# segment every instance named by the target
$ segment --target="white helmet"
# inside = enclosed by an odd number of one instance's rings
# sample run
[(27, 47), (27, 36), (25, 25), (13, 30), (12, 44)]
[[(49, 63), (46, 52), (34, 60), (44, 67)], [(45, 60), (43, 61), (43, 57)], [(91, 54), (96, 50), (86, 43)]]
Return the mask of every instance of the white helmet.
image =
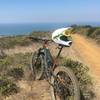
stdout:
[(57, 43), (61, 45), (68, 46), (68, 47), (71, 46), (72, 42), (70, 36), (71, 38), (71, 34), (70, 34), (72, 30), (72, 28), (70, 27), (66, 27), (68, 28), (62, 28), (55, 30), (52, 34), (52, 40)]

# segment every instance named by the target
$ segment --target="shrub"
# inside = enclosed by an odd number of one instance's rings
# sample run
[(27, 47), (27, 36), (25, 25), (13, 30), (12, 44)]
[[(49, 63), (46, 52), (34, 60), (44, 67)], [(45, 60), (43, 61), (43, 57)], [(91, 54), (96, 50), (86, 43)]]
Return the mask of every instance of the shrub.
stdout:
[(6, 49), (13, 48), (16, 46), (26, 46), (32, 43), (31, 40), (28, 40), (30, 39), (26, 36), (13, 36), (11, 37), (4, 37), (0, 38), (0, 48)]
[[(12, 56), (6, 56), (5, 58), (1, 59), (0, 60), (0, 71), (1, 71), (0, 75), (4, 72), (8, 70), (9, 69), (11, 65), (14, 60)], [(8, 68), (8, 66), (9, 66), (9, 67)]]
[(19, 89), (16, 84), (11, 81), (8, 79), (4, 77), (0, 77), (0, 94), (4, 96), (8, 96), (18, 92), (19, 90)]
[(100, 27), (93, 27), (88, 25), (82, 26), (73, 25), (72, 27), (74, 28), (74, 33), (78, 33), (84, 35), (97, 41), (97, 43), (100, 43)]
[(92, 86), (93, 88), (92, 80), (90, 76), (88, 74), (89, 68), (88, 67), (83, 65), (83, 64), (78, 61), (75, 61), (71, 59), (63, 59), (61, 60), (61, 64), (62, 64), (66, 67), (70, 67), (73, 71), (77, 78), (78, 79), (81, 91), (81, 92), (83, 96), (82, 98), (84, 98), (84, 100), (90, 100), (95, 96), (92, 89), (93, 89)]
[[(4, 59), (0, 59), (0, 71), (1, 71), (0, 75), (4, 75), (10, 71), (13, 71), (13, 74), (16, 73), (16, 75), (19, 70), (21, 72), (25, 70), (23, 69), (26, 69), (26, 67), (30, 66), (30, 61), (31, 53), (27, 53), (23, 54), (21, 53), (17, 53), (19, 54), (9, 55), (11, 56), (6, 56)], [(26, 70), (25, 71), (28, 72)]]
[(50, 38), (50, 34), (47, 30), (47, 32), (43, 31), (45, 32), (37, 31), (36, 32), (32, 32), (30, 35), (34, 37), (44, 38), (45, 37)]
[(96, 29), (92, 34), (91, 37), (93, 38), (97, 38), (95, 37), (100, 36), (100, 29)]
[(21, 79), (22, 77), (23, 79), (24, 73), (24, 72), (22, 68), (14, 68), (10, 69), (7, 73), (7, 75), (12, 77), (16, 79), (17, 80)]

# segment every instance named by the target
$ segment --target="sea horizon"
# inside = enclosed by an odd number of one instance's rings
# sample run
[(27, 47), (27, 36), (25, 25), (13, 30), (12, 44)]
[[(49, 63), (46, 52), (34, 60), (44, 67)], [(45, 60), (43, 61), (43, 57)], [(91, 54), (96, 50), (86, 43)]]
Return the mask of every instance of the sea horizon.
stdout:
[(79, 22), (81, 23), (0, 23), (0, 36), (8, 36), (23, 35), (27, 35), (33, 32), (34, 31), (50, 31), (51, 32), (59, 28), (72, 26), (73, 25), (89, 25), (99, 27), (100, 25), (100, 23), (98, 22), (86, 22), (88, 23), (84, 22)]

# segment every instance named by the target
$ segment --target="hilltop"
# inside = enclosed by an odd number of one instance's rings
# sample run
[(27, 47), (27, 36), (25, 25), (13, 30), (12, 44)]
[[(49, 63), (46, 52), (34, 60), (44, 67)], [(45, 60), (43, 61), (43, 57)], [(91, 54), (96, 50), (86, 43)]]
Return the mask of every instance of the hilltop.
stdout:
[[(9, 88), (8, 86), (0, 87), (1, 90), (0, 93), (4, 93), (4, 95), (8, 95), (8, 97), (5, 97), (5, 99), (1, 96), (3, 99), (4, 100), (14, 100), (12, 99), (19, 100), (23, 100), (21, 99), (28, 100), (32, 100), (34, 97), (34, 100), (39, 100), (37, 99), (44, 100), (50, 100), (50, 96), (49, 92), (50, 92), (49, 88), (49, 84), (45, 81), (44, 80), (38, 81), (32, 81), (32, 77), (30, 75), (30, 71), (29, 69), (31, 56), (34, 51), (37, 50), (38, 47), (41, 47), (41, 43), (36, 41), (32, 42), (28, 37), (30, 36), (41, 37), (45, 37), (50, 38), (51, 34), (48, 32), (34, 32), (27, 36), (22, 36), (2, 37), (0, 40), (0, 48), (2, 48), (6, 56), (2, 59), (0, 59), (0, 71), (1, 69), (0, 78), (0, 82), (3, 78), (3, 82), (6, 82), (11, 85), (10, 86)], [(74, 26), (74, 33), (76, 33), (72, 35), (73, 44), (72, 47), (63, 49), (61, 57), (63, 58), (60, 63), (64, 63), (73, 68), (73, 65), (77, 65), (78, 66), (74, 66), (78, 76), (81, 80), (82, 81), (79, 80), (81, 84), (80, 86), (83, 94), (86, 98), (87, 93), (89, 96), (89, 100), (92, 100), (93, 97), (98, 96), (94, 99), (97, 100), (100, 98), (100, 92), (99, 88), (100, 84), (99, 78), (100, 74), (99, 75), (100, 70), (99, 65), (100, 67), (99, 57), (100, 59), (100, 52), (99, 54), (100, 49), (98, 45), (99, 45), (99, 37), (96, 41), (97, 38), (92, 37), (89, 35), (85, 34), (85, 32), (89, 32), (88, 28), (89, 29), (93, 29), (89, 26)], [(55, 43), (49, 44), (49, 47), (54, 57), (56, 55), (55, 52), (57, 52), (57, 48), (56, 50), (57, 45)], [(93, 35), (96, 30), (99, 30), (98, 26), (92, 33)], [(95, 37), (100, 36), (100, 34), (96, 34)], [(82, 75), (80, 76), (80, 72), (83, 72)], [(91, 41), (90, 37), (91, 38), (93, 39)], [(85, 100), (87, 100), (88, 99), (84, 99)]]

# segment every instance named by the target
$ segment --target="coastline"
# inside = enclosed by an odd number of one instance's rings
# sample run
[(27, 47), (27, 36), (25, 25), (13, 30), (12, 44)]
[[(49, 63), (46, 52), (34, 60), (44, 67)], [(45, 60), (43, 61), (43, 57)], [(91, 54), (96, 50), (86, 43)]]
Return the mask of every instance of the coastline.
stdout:
[(91, 23), (93, 22), (89, 23), (84, 23), (86, 22), (82, 23), (74, 22), (76, 23), (72, 22), (74, 23), (69, 23), (65, 22), (67, 23), (16, 23), (4, 24), (0, 24), (0, 37), (5, 36), (20, 35), (27, 35), (31, 33), (32, 32), (37, 31), (41, 31), (39, 32), (44, 31), (51, 31), (51, 32), (59, 28), (71, 26), (75, 25), (82, 26), (88, 25), (94, 27), (100, 27), (100, 23)]

